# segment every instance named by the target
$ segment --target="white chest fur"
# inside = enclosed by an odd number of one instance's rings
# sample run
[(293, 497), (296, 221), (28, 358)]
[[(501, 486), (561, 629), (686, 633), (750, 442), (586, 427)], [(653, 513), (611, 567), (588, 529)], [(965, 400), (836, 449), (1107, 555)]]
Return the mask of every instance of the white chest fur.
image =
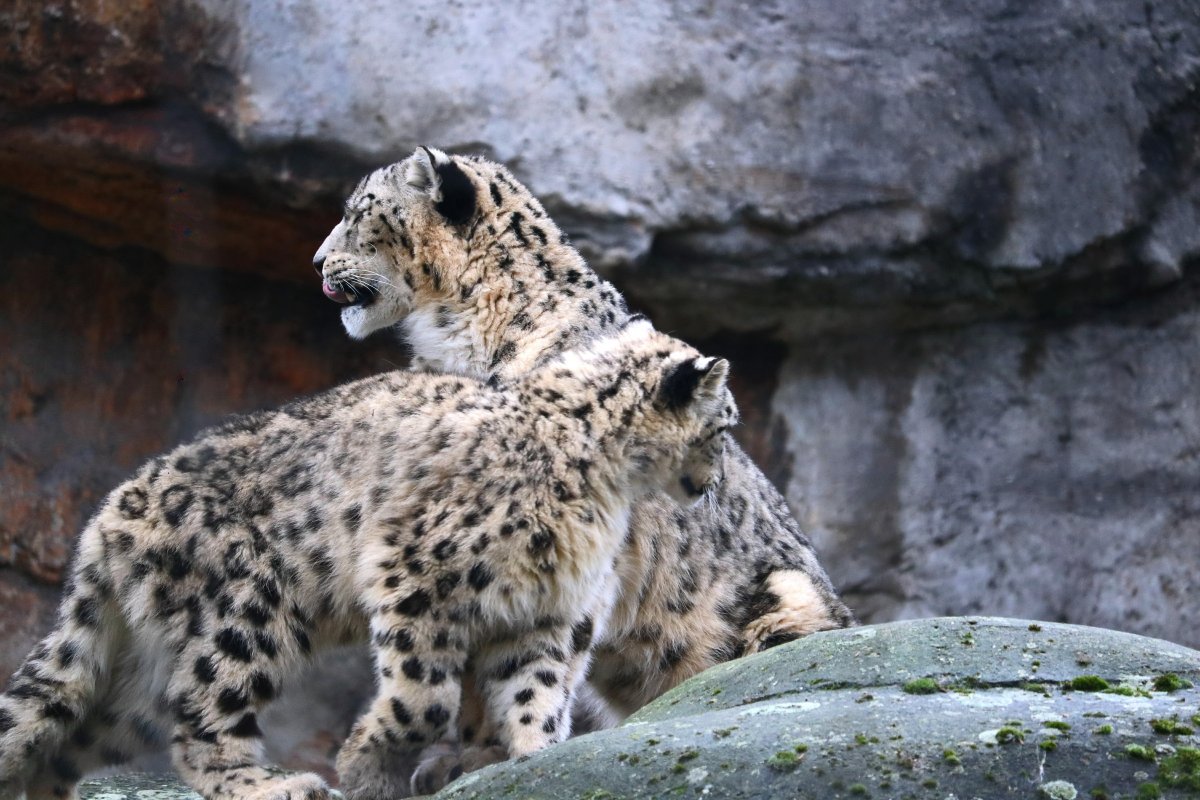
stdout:
[(442, 311), (430, 306), (420, 306), (412, 311), (403, 321), (402, 326), (407, 341), (415, 357), (424, 363), (446, 372), (467, 375), (486, 375), (489, 365), (481, 362), (480, 355), (485, 352), (485, 344), (473, 325), (469, 316)]

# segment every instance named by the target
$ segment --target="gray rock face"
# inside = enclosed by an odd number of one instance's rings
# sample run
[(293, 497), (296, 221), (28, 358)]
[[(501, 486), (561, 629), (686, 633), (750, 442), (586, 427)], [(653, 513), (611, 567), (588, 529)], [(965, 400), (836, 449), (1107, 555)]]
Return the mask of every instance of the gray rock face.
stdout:
[(1020, 304), (1031, 285), (1087, 281), (1116, 270), (1143, 284), (1177, 278), (1182, 260), (1200, 250), (1195, 181), (1200, 34), (1200, 10), (1189, 0), (1140, 5), (1118, 1), (1021, 4), (995, 0), (964, 6), (939, 0), (902, 3), (756, 3), (753, 7), (604, 1), (571, 8), (547, 3), (464, 5), (417, 1), (398, 14), (386, 0), (293, 3), (193, 0), (189, 7), (209, 15), (218, 31), (193, 67), (204, 104), (252, 154), (299, 146), (352, 155), (371, 165), (395, 159), (419, 143), (486, 152), (513, 165), (573, 233), (593, 263), (620, 273), (641, 300), (697, 325), (804, 329), (862, 321), (864, 312), (903, 309), (912, 314), (951, 302), (983, 306)]
[(519, 762), (509, 762), (464, 777), (436, 797), (451, 800), (482, 798), (644, 798), (680, 795), (738, 798), (783, 797), (1129, 797), (1149, 783), (1164, 797), (1190, 796), (1200, 785), (1200, 754), (1193, 716), (1200, 694), (1191, 686), (1200, 679), (1200, 653), (1157, 640), (1080, 627), (991, 618), (914, 621), (817, 634), (753, 657), (716, 667), (664, 695), (616, 729), (580, 737)]
[(948, 330), (825, 340), (797, 347), (785, 363), (773, 402), (789, 456), (778, 474), (798, 519), (818, 536), (819, 549), (851, 606), (869, 621), (961, 613), (999, 613), (1128, 630), (1199, 645), (1200, 539), (1200, 374), (1193, 367), (1200, 328), (1200, 282), (1193, 276), (1170, 292), (1121, 307), (1083, 311), (1074, 321), (984, 323)]

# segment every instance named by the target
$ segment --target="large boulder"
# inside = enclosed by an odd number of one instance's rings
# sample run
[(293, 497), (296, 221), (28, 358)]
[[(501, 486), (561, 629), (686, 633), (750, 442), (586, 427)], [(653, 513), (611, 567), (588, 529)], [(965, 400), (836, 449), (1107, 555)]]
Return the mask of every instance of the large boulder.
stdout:
[(1058, 798), (1191, 796), (1200, 789), (1200, 691), (1200, 652), (1152, 639), (1098, 629), (997, 618), (941, 618), (820, 633), (752, 657), (713, 668), (663, 696), (614, 729), (577, 738), (529, 757), (467, 775), (438, 794), (439, 800), (513, 798), (802, 797)]
[(80, 787), (79, 792), (80, 800), (202, 800), (201, 796), (183, 785), (171, 775), (132, 773), (85, 781)]
[[(656, 700), (615, 729), (581, 736), (541, 752), (468, 774), (436, 795), (436, 800), (605, 800), (671, 797), (758, 798), (1031, 798), (1174, 798), (1200, 795), (1200, 652), (1155, 639), (1092, 628), (1000, 618), (940, 618), (822, 632), (766, 652), (712, 668)], [(90, 781), (82, 790), (83, 800), (192, 800), (196, 796), (168, 778), (134, 775)]]

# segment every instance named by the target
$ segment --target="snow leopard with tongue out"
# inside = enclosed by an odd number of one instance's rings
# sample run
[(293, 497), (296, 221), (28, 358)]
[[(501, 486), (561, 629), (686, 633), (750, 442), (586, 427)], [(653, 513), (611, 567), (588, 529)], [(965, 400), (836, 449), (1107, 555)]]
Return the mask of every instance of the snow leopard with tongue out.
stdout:
[[(341, 322), (352, 337), (361, 338), (381, 329), (398, 328), (411, 348), (415, 367), (503, 380), (526, 373), (563, 351), (611, 336), (632, 318), (620, 293), (588, 267), (535, 197), (502, 166), (480, 157), (450, 155), (422, 147), (406, 159), (365, 176), (346, 201), (343, 216), (313, 258), (327, 296), (343, 305)], [(622, 716), (707, 667), (817, 631), (855, 624), (780, 495), (731, 438), (723, 454), (724, 481), (709, 501), (683, 511), (661, 496), (647, 498), (634, 508), (629, 538), (619, 556), (620, 599), (598, 644), (589, 683)], [(473, 746), (457, 761), (452, 753), (427, 764), (420, 788), (434, 789), (448, 777), (493, 759)], [(463, 726), (462, 740), (469, 745), (494, 746), (487, 719)]]
[(0, 696), (0, 800), (67, 798), (83, 773), (168, 745), (180, 776), (209, 800), (330, 800), (330, 789), (317, 774), (279, 774), (262, 766), (258, 714), (313, 651), (326, 645), (370, 638), (378, 691), (341, 746), (336, 767), (348, 800), (387, 800), (407, 796), (417, 753), (458, 723), (463, 671), (470, 660), (473, 685), (494, 724), (495, 745), (511, 755), (529, 754), (569, 735), (575, 690), (603, 633), (622, 581), (615, 568), (635, 500), (655, 491), (690, 504), (722, 481), (724, 433), (738, 416), (725, 382), (728, 365), (654, 330), (647, 322), (631, 321), (612, 336), (558, 355), (528, 373), (490, 382), (444, 374), (393, 372), (355, 382), (277, 410), (235, 419), (152, 461), (110, 494), (81, 536), (56, 628), (37, 646)]

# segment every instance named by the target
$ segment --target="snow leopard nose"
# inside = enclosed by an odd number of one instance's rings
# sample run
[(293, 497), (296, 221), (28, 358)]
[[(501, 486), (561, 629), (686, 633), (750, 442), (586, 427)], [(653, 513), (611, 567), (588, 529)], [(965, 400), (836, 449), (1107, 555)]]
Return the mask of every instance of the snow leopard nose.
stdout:
[(325, 256), (318, 252), (313, 258), (313, 265), (318, 274), (323, 274), (323, 265), (325, 261)]

